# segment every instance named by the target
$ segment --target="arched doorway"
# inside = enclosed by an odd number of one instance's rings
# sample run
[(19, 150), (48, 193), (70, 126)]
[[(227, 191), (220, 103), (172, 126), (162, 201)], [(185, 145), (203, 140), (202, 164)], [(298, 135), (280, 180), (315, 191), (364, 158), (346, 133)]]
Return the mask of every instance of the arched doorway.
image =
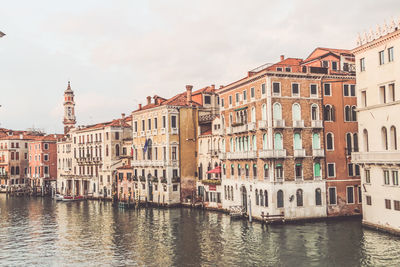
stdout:
[(243, 186), (241, 187), (242, 199), (242, 207), (245, 213), (246, 211), (247, 213), (247, 191), (245, 186)]

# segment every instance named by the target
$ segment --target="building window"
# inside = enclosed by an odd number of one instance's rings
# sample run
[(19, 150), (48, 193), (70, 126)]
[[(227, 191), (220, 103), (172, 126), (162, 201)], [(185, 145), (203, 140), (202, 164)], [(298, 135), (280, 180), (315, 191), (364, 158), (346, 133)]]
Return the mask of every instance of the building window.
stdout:
[(348, 163), (348, 176), (352, 177), (353, 175), (354, 177), (354, 173), (353, 164), (352, 163)]
[(388, 85), (389, 89), (388, 95), (389, 99), (390, 103), (391, 102), (395, 101), (395, 84), (393, 83)]
[(284, 70), (283, 69), (282, 67), (277, 67), (276, 70), (280, 72)]
[(331, 84), (327, 83), (325, 83), (324, 86), (324, 95), (327, 96), (331, 96)]
[(327, 164), (328, 168), (328, 177), (335, 177), (335, 163), (329, 163)]
[(370, 170), (369, 169), (365, 169), (364, 171), (365, 175), (365, 183), (368, 183), (369, 185), (370, 181)]
[(291, 72), (291, 68), (290, 67), (286, 67), (285, 70), (287, 72)]
[(235, 96), (236, 105), (238, 105), (239, 101), (239, 93), (236, 93)]
[(379, 54), (379, 64), (382, 65), (384, 64), (384, 51), (380, 51)]
[(365, 58), (361, 58), (360, 61), (360, 72), (365, 71)]
[(232, 96), (231, 95), (227, 98), (229, 98), (229, 105), (232, 105)]
[(166, 128), (166, 116), (163, 116), (162, 119), (162, 124), (163, 128)]
[(389, 199), (385, 199), (385, 208), (387, 209), (391, 209), (391, 200)]
[(299, 96), (299, 84), (297, 83), (293, 83), (292, 86), (292, 96)]
[(386, 93), (385, 86), (380, 86), (379, 89), (380, 103), (382, 104), (386, 103)]
[(282, 208), (284, 207), (284, 203), (283, 192), (284, 191), (280, 190), (277, 193), (277, 208)]
[(398, 201), (394, 200), (394, 210), (400, 211), (400, 201)]
[(335, 110), (334, 106), (329, 105), (325, 105), (324, 110), (324, 120), (327, 121), (335, 121)]
[(176, 116), (171, 116), (171, 128), (177, 128), (177, 120)]
[(394, 59), (394, 49), (395, 48), (391, 47), (389, 48), (388, 49), (388, 62), (392, 62)]
[(148, 130), (151, 130), (152, 127), (150, 126), (152, 126), (151, 121), (151, 119), (148, 119)]
[(222, 98), (221, 101), (221, 107), (224, 108), (224, 98)]
[(332, 70), (337, 70), (338, 68), (338, 63), (339, 62), (335, 61), (330, 62), (332, 63)]
[(389, 171), (390, 170), (385, 170), (383, 171), (384, 177), (384, 183), (385, 185), (389, 185), (390, 184)]
[(312, 97), (316, 97), (318, 94), (317, 89), (317, 85), (315, 84), (311, 84), (310, 87), (310, 96)]
[(205, 97), (204, 95), (204, 103), (207, 104), (211, 104), (211, 96), (206, 95)]
[(244, 90), (243, 93), (243, 100), (246, 101), (247, 99), (247, 90)]
[(372, 205), (372, 201), (371, 196), (366, 196), (366, 204), (368, 205)]
[(154, 118), (154, 129), (157, 129), (158, 127), (157, 118)]
[(336, 205), (336, 189), (335, 187), (331, 187), (328, 189), (329, 193), (329, 204), (332, 205)]
[(333, 143), (334, 145), (333, 138), (333, 133), (329, 133), (328, 132), (326, 141), (327, 145), (327, 150), (334, 150), (334, 146)]
[(315, 200), (316, 206), (321, 206), (322, 204), (322, 198), (321, 189), (319, 188), (318, 187), (315, 191)]
[(281, 182), (282, 182), (283, 178), (283, 168), (281, 164), (277, 164), (276, 168), (275, 169), (276, 181)]
[(329, 67), (329, 62), (324, 60), (321, 62), (322, 67), (327, 68)]
[(262, 94), (263, 96), (266, 92), (265, 84), (262, 84), (261, 89)]
[(134, 132), (138, 132), (137, 121), (135, 121), (134, 124)]
[(398, 186), (399, 184), (398, 175), (398, 171), (396, 170), (397, 171), (392, 171), (392, 179), (393, 185)]
[(176, 160), (177, 158), (177, 147), (173, 146), (172, 149), (172, 155), (171, 156), (172, 160)]
[(273, 92), (274, 96), (280, 96), (280, 91), (281, 93), (280, 87), (280, 83), (276, 82), (274, 82), (273, 85)]
[(381, 131), (382, 147), (384, 150), (388, 150), (388, 144), (387, 131), (386, 127), (382, 127)]
[(268, 164), (265, 164), (264, 167), (264, 179), (268, 179), (269, 177), (269, 173)]
[(350, 187), (347, 187), (347, 203), (349, 204), (353, 204), (354, 202), (354, 189), (351, 185)]
[(253, 87), (250, 89), (251, 93), (251, 98), (254, 98), (255, 96), (255, 88)]
[(296, 192), (296, 197), (297, 207), (302, 207), (303, 205), (303, 191), (302, 189), (298, 189)]
[(297, 165), (296, 163), (295, 170), (295, 176), (296, 180), (301, 180), (302, 178), (302, 165), (298, 163)]
[(361, 103), (362, 107), (366, 107), (367, 105), (367, 98), (366, 91), (362, 91), (361, 94)]

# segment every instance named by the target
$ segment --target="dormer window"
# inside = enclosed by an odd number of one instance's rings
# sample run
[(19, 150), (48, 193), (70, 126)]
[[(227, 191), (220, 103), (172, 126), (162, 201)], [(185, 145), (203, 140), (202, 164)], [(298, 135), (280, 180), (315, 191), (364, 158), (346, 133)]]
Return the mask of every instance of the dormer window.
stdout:
[(276, 70), (282, 72), (283, 71), (282, 67), (277, 67)]
[(287, 72), (291, 72), (291, 68), (290, 67), (286, 67), (285, 70)]
[(322, 67), (327, 68), (329, 67), (329, 62), (327, 61), (322, 61), (321, 65), (322, 63)]
[(332, 61), (332, 70), (338, 70), (338, 62), (336, 61)]

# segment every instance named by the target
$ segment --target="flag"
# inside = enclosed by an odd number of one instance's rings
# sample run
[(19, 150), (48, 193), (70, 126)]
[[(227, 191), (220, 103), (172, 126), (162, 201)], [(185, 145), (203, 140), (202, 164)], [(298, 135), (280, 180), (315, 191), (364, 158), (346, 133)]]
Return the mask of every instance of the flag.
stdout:
[(144, 150), (144, 153), (146, 153), (148, 145), (148, 138), (145, 142), (143, 150)]

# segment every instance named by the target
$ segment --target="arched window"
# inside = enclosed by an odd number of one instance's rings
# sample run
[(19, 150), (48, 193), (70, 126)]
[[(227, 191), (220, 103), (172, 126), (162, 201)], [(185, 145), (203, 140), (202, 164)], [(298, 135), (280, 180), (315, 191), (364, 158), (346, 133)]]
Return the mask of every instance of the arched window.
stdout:
[(275, 133), (274, 144), (274, 148), (277, 150), (281, 150), (283, 149), (282, 134), (280, 133)]
[(241, 175), (241, 166), (239, 163), (237, 167), (238, 173), (238, 177), (242, 176)]
[(245, 164), (245, 175), (247, 179), (249, 176), (249, 165), (247, 164)]
[(239, 151), (239, 144), (240, 146), (239, 141), (238, 137), (235, 137), (235, 151)]
[(368, 132), (365, 128), (363, 131), (363, 144), (364, 152), (368, 152), (369, 151), (368, 136)]
[(328, 133), (327, 135), (326, 142), (327, 150), (333, 150), (334, 148), (333, 135), (332, 133)]
[(351, 109), (351, 115), (352, 121), (357, 121), (357, 119), (356, 106), (352, 106)]
[(230, 138), (230, 152), (233, 152), (234, 151), (234, 147), (233, 138)]
[(261, 112), (262, 110), (262, 120), (266, 121), (267, 119), (267, 111), (266, 104), (263, 104), (262, 107)]
[(201, 180), (203, 179), (203, 167), (201, 162), (199, 168), (198, 166), (199, 180)]
[(273, 114), (274, 120), (281, 120), (282, 118), (282, 114), (281, 105), (279, 103), (275, 103), (273, 106)]
[(292, 117), (293, 121), (300, 121), (301, 119), (301, 109), (299, 104), (298, 103), (294, 103), (296, 104), (293, 104), (292, 109)]
[(346, 147), (347, 155), (350, 155), (352, 151), (352, 137), (351, 133), (347, 133), (346, 136)]
[(359, 134), (355, 133), (353, 135), (353, 142), (354, 152), (358, 152), (359, 151), (358, 140), (358, 135)]
[(243, 144), (244, 142), (243, 141), (244, 137), (239, 137), (240, 146), (239, 150), (242, 151), (243, 151)]
[(387, 131), (386, 127), (382, 127), (381, 131), (382, 139), (382, 147), (384, 150), (388, 150), (388, 146)]
[(267, 143), (267, 134), (263, 134), (263, 150), (266, 150), (268, 148)]
[(257, 150), (256, 139), (256, 135), (253, 135), (253, 150), (256, 151)]
[(255, 107), (252, 107), (251, 112), (251, 122), (255, 123), (256, 121), (256, 111)]
[(231, 164), (231, 177), (235, 176), (234, 175), (234, 164)]
[(260, 201), (260, 206), (264, 206), (264, 199), (263, 192), (261, 189), (259, 195), (260, 200), (259, 203)]
[(297, 150), (302, 149), (301, 138), (300, 133), (295, 133), (294, 136), (294, 149)]
[(319, 162), (315, 162), (314, 165), (314, 178), (316, 179), (320, 179), (321, 177), (321, 167)]
[(303, 191), (302, 189), (298, 189), (296, 192), (296, 196), (297, 204), (298, 207), (302, 207), (303, 205)]
[(391, 126), (390, 131), (390, 136), (391, 150), (397, 150), (397, 135), (396, 128), (395, 126)]
[(248, 151), (248, 147), (247, 146), (248, 142), (247, 141), (247, 137), (245, 137), (247, 136), (243, 137), (243, 149), (244, 151)]
[(115, 148), (115, 152), (116, 156), (119, 156), (120, 154), (119, 144), (116, 144)]
[(252, 145), (250, 144), (252, 144), (251, 140), (251, 136), (249, 136), (245, 139), (247, 140), (248, 151), (252, 150)]
[(255, 190), (255, 196), (256, 204), (258, 207), (259, 203), (259, 198), (258, 189)]
[(335, 109), (334, 107), (330, 105), (326, 105), (324, 108), (324, 120), (327, 121), (335, 121)]
[(318, 106), (315, 104), (314, 103), (311, 107), (311, 119), (314, 120), (319, 120)]
[(221, 143), (222, 142), (221, 148), (222, 152), (225, 152), (226, 151), (225, 144), (225, 139), (222, 139)]
[(212, 169), (210, 161), (207, 168), (207, 179), (211, 179), (211, 173), (208, 173), (208, 171), (209, 171)]
[(320, 135), (317, 133), (313, 133), (312, 142), (312, 148), (315, 149), (320, 149)]
[(257, 165), (255, 164), (253, 164), (253, 178), (256, 179), (257, 177)]
[(265, 164), (264, 167), (264, 179), (268, 179), (269, 175), (269, 171), (268, 164)]
[(351, 110), (349, 106), (345, 106), (345, 121), (351, 121)]
[(318, 206), (322, 205), (322, 198), (321, 189), (319, 188), (318, 187), (315, 191), (315, 204)]
[(230, 113), (229, 118), (229, 126), (231, 126), (233, 121), (233, 117), (232, 113)]
[(283, 192), (284, 191), (280, 190), (277, 193), (277, 208), (281, 208), (284, 207), (284, 203)]
[(268, 193), (266, 189), (264, 192), (264, 196), (265, 202), (264, 200), (265, 207), (268, 207)]

